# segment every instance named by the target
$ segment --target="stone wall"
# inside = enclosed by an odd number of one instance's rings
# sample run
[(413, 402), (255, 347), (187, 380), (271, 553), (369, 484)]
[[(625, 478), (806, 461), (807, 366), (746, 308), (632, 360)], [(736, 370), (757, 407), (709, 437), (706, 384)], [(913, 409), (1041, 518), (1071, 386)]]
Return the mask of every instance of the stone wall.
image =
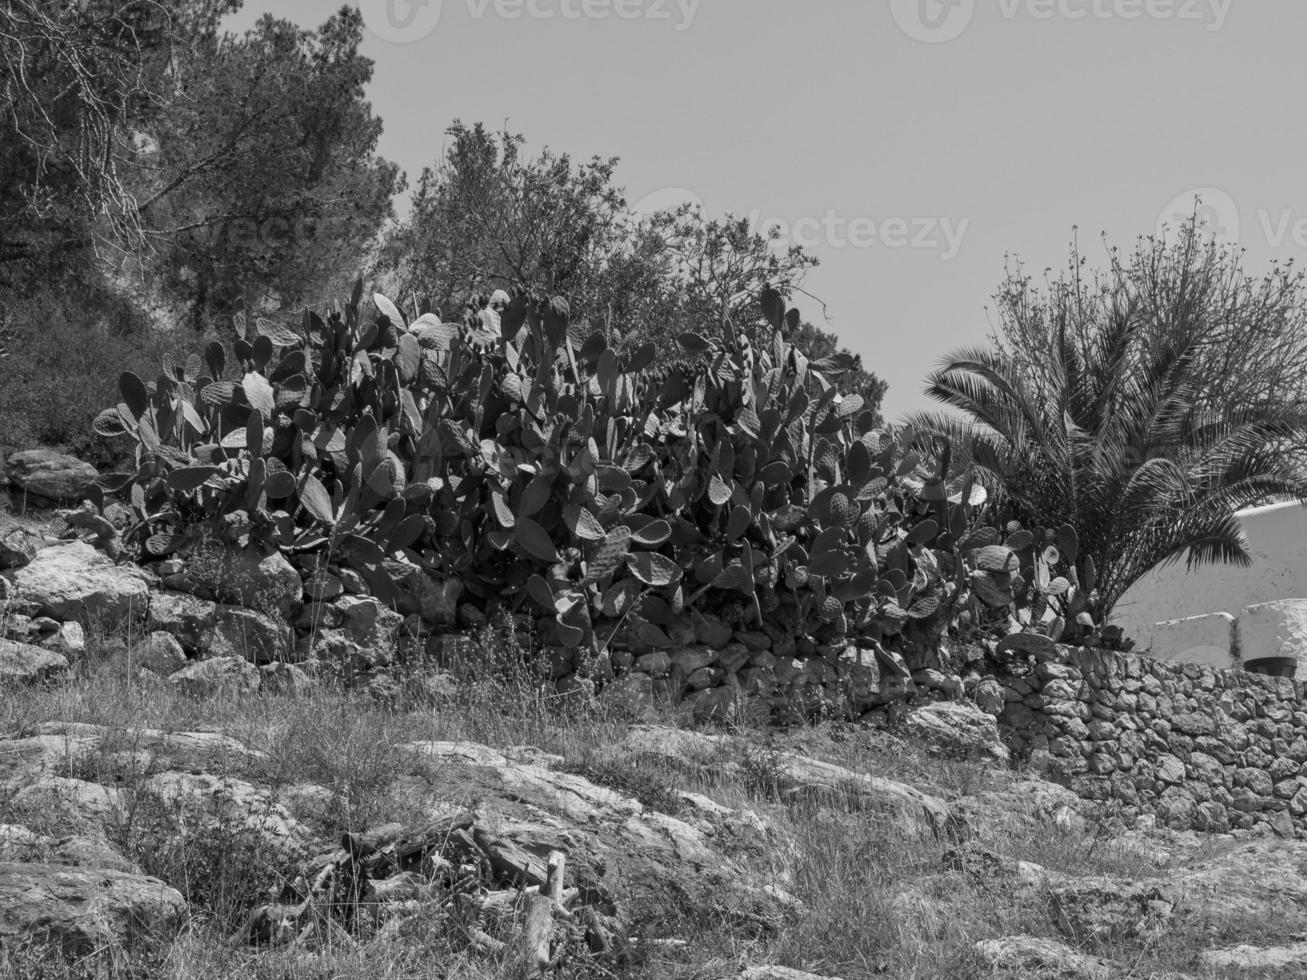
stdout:
[(1060, 648), (1005, 661), (993, 679), (1004, 690), (1000, 726), (1017, 759), (1025, 758), (1084, 797), (1112, 802), (1126, 819), (1150, 813), (1167, 826), (1220, 832), (1266, 825), (1280, 835), (1307, 835), (1307, 684), (1230, 669), (1093, 650)]

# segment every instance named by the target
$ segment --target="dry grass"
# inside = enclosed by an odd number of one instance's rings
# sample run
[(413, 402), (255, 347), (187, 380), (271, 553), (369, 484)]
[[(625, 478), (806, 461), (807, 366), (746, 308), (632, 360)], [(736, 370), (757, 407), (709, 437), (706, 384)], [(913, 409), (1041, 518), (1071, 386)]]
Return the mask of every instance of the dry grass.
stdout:
[[(767, 791), (769, 758), (778, 750), (798, 751), (917, 785), (950, 800), (1004, 787), (1013, 777), (974, 764), (943, 761), (889, 736), (851, 727), (829, 726), (784, 734), (755, 732), (742, 767), (728, 769), (709, 757), (676, 764), (625, 755), (617, 749), (632, 719), (575, 709), (542, 694), (532, 674), (492, 662), (463, 666), (465, 681), (453, 697), (434, 701), (404, 694), (392, 705), (327, 689), (304, 698), (247, 697), (194, 701), (177, 695), (168, 684), (138, 675), (122, 647), (98, 640), (67, 683), (41, 690), (0, 692), (0, 735), (21, 735), (43, 721), (89, 722), (117, 729), (212, 730), (232, 735), (263, 754), (255, 759), (231, 759), (231, 773), (275, 790), (310, 783), (330, 790), (330, 804), (306, 806), (294, 814), (331, 836), (392, 820), (419, 819), (392, 746), (420, 739), (472, 740), (500, 748), (530, 743), (566, 759), (563, 766), (672, 814), (684, 808), (675, 790), (699, 791), (728, 806), (755, 810), (775, 828), (769, 840), (724, 842), (732, 859), (782, 886), (803, 904), (781, 920), (759, 921), (751, 909), (725, 907), (689, 915), (677, 897), (632, 884), (628, 902), (639, 924), (630, 962), (611, 974), (579, 958), (556, 974), (563, 978), (707, 978), (732, 975), (743, 964), (777, 963), (833, 976), (915, 978), (990, 976), (973, 949), (978, 940), (1018, 933), (1056, 935), (1047, 896), (949, 868), (944, 856), (951, 843), (912, 840), (895, 821), (826, 801), (779, 802)], [(196, 912), (180, 937), (148, 960), (110, 953), (73, 965), (51, 960), (39, 951), (10, 951), (0, 965), (4, 977), (217, 978), (296, 980), (339, 978), (482, 978), (522, 976), (521, 965), (468, 955), (459, 934), (439, 922), (410, 927), (400, 936), (357, 943), (344, 936), (336, 947), (255, 952), (227, 940), (270, 883), (267, 860), (221, 830), (186, 831), (143, 797), (117, 836), (126, 853), (188, 896)], [(1000, 824), (971, 828), (976, 843), (1003, 855), (1074, 874), (1147, 874), (1150, 867), (1105, 845), (1106, 835), (1093, 826), (1063, 832), (1047, 825)], [(1095, 951), (1137, 964), (1136, 977), (1157, 975), (1181, 965), (1194, 977), (1193, 948), (1173, 937), (1153, 947)], [(79, 776), (123, 783), (146, 775), (113, 769), (122, 756), (107, 751), (81, 765)], [(459, 802), (460, 786), (449, 785), (450, 802)]]

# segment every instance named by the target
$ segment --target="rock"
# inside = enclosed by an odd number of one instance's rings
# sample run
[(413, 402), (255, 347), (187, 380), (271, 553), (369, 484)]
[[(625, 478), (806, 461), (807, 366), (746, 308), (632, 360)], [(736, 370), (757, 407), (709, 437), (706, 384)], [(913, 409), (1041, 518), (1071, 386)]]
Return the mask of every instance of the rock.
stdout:
[(1, 863), (0, 868), (0, 945), (19, 945), (28, 941), (53, 944), (69, 956), (78, 957), (116, 946), (133, 947), (165, 941), (180, 927), (186, 908), (182, 895), (156, 878), (104, 868), (84, 869), (56, 864), (30, 863)]
[(1268, 947), (1258, 947), (1250, 945), (1242, 945), (1227, 949), (1207, 950), (1200, 954), (1200, 958), (1205, 965), (1221, 969), (1250, 970), (1282, 970), (1288, 967), (1307, 965), (1307, 943), (1298, 943), (1290, 946)]
[(1185, 930), (1196, 935), (1221, 934), (1234, 921), (1274, 923), (1277, 936), (1296, 936), (1307, 932), (1307, 841), (1263, 838), (1239, 841), (1212, 841), (1170, 861), (1158, 876), (1121, 880), (1104, 876), (1084, 878), (1049, 873), (1048, 887), (1059, 929), (1076, 941), (1092, 938), (1110, 941), (1142, 936), (1148, 937), (1182, 919)]
[(314, 683), (307, 673), (296, 665), (287, 663), (271, 663), (261, 667), (260, 672), (262, 676), (261, 689), (269, 693), (293, 697), (302, 697), (310, 693), (314, 687)]
[(183, 592), (157, 592), (151, 597), (147, 623), (150, 630), (168, 632), (177, 638), (186, 649), (197, 650), (202, 636), (212, 627), (216, 619), (217, 604)]
[[(911, 835), (934, 837), (952, 834), (957, 823), (948, 805), (940, 799), (893, 780), (858, 772), (792, 752), (768, 752), (766, 780), (782, 798), (813, 797), (857, 809), (885, 809), (895, 812), (902, 820), (901, 826)], [(621, 744), (623, 751), (635, 757), (652, 757), (676, 767), (683, 767), (687, 759), (708, 759), (723, 772), (745, 776), (737, 757), (742, 758), (750, 752), (749, 742), (732, 737), (656, 726), (634, 726)]]
[(357, 675), (369, 673), (375, 665), (372, 654), (357, 643), (342, 629), (322, 629), (303, 639), (310, 658), (328, 667), (337, 676), (351, 683)]
[(426, 624), (434, 626), (453, 626), (457, 620), (459, 601), (462, 595), (463, 587), (461, 580), (452, 577), (437, 581), (420, 567), (409, 563), (387, 562), (386, 569), (391, 575), (399, 594), (397, 609), (403, 615), (418, 614)]
[(652, 708), (654, 703), (653, 680), (649, 675), (636, 673), (628, 675), (604, 686), (598, 697), (599, 702), (606, 707), (626, 713), (638, 714)]
[(902, 721), (903, 733), (911, 738), (919, 739), (949, 755), (964, 758), (988, 760), (1005, 764), (1009, 761), (1010, 753), (1000, 738), (995, 718), (968, 701), (932, 702), (914, 709)]
[(147, 635), (133, 650), (134, 660), (142, 667), (160, 676), (167, 677), (186, 665), (187, 661), (186, 654), (177, 638), (170, 632), (156, 630)]
[(56, 502), (76, 502), (100, 475), (93, 466), (74, 457), (45, 448), (15, 452), (6, 459), (5, 474), (8, 482), (20, 492)]
[(1079, 943), (1116, 943), (1142, 939), (1159, 932), (1169, 920), (1175, 908), (1175, 903), (1167, 899), (1168, 892), (1153, 882), (1124, 882), (1105, 878), (1085, 877), (1050, 887), (1055, 920), (1064, 935)]
[(48, 863), (87, 868), (105, 868), (125, 872), (133, 872), (138, 870), (104, 839), (75, 835), (57, 838), (37, 834), (22, 825), (0, 825), (0, 862)]
[(41, 647), (68, 658), (77, 657), (84, 653), (86, 648), (85, 631), (79, 622), (71, 621), (59, 625), (55, 632), (41, 641)]
[(212, 594), (218, 601), (270, 613), (279, 613), (289, 619), (300, 609), (303, 592), (303, 583), (297, 570), (279, 550), (267, 555), (253, 548), (240, 549), (212, 547), (197, 551), (188, 563), (186, 577)]
[(1024, 978), (1059, 978), (1063, 980), (1114, 980), (1127, 974), (1126, 967), (1112, 961), (1081, 953), (1056, 940), (1026, 935), (1015, 935), (996, 939), (983, 940), (976, 944), (976, 950), (989, 965), (997, 970), (1012, 971), (1014, 976)]
[(206, 773), (170, 771), (156, 774), (144, 780), (142, 788), (160, 802), (165, 813), (193, 831), (195, 827), (213, 828), (236, 839), (251, 838), (258, 849), (286, 858), (305, 856), (314, 844), (313, 834), (267, 793), (243, 779)]
[(135, 566), (117, 564), (89, 544), (74, 541), (45, 548), (27, 565), (14, 573), (15, 598), (21, 602), (29, 602), (41, 612), (61, 621), (94, 619), (110, 627), (145, 616), (149, 603), (149, 575)]
[(1157, 778), (1165, 782), (1177, 784), (1185, 782), (1186, 770), (1183, 762), (1172, 754), (1162, 754), (1158, 759), (1156, 765), (1156, 772)]
[(68, 670), (69, 662), (63, 655), (28, 644), (0, 638), (0, 687), (21, 684), (29, 684), (53, 680)]
[(257, 665), (283, 661), (292, 655), (293, 632), (285, 622), (253, 609), (236, 606), (219, 606), (216, 611), (214, 624), (201, 640), (200, 648), (205, 657), (241, 657)]
[[(196, 769), (209, 768), (222, 770), (263, 759), (264, 755), (232, 737), (214, 732), (167, 732), (157, 729), (133, 728), (125, 740), (123, 730), (92, 724), (67, 722), (45, 722), (35, 726), (32, 735), (19, 739), (0, 740), (0, 757), (4, 758), (5, 766), (0, 768), (0, 787), (13, 793), (46, 777), (72, 770), (94, 772), (111, 756), (122, 762), (123, 751), (137, 755), (130, 765), (140, 771), (174, 768)], [(87, 806), (88, 813), (95, 810), (96, 806)]]
[(730, 718), (736, 706), (736, 689), (728, 686), (721, 686), (693, 691), (685, 696), (684, 703), (694, 720), (699, 721), (712, 719), (723, 720)]
[(666, 654), (671, 664), (679, 666), (687, 677), (699, 670), (708, 667), (716, 658), (716, 653), (705, 646), (681, 646), (670, 649)]
[(47, 543), (45, 537), (34, 529), (0, 515), (0, 570), (18, 568), (26, 566)]
[(368, 591), (367, 586), (361, 575), (352, 569), (342, 568), (336, 573), (346, 593), (350, 595), (366, 595)]
[(344, 596), (335, 604), (344, 616), (343, 628), (350, 638), (362, 650), (367, 662), (373, 666), (384, 666), (390, 664), (394, 657), (403, 617), (400, 613), (388, 608), (375, 598), (355, 596)]
[(191, 663), (170, 675), (168, 680), (190, 697), (209, 698), (256, 692), (259, 688), (262, 679), (258, 667), (242, 657), (220, 657)]
[(340, 627), (344, 621), (344, 614), (334, 605), (327, 603), (310, 602), (303, 607), (294, 623), (296, 630), (311, 632), (323, 629), (334, 629)]
[(105, 839), (111, 826), (120, 824), (126, 812), (118, 790), (88, 780), (47, 773), (39, 776), (16, 792), (8, 803), (7, 812), (9, 817), (27, 825), (57, 828), (60, 833), (73, 833), (96, 839)]
[[(644, 806), (640, 801), (576, 774), (556, 770), (537, 753), (500, 752), (473, 742), (414, 742), (397, 747), (412, 758), (415, 773), (433, 774), (443, 784), (450, 779), (477, 792), (513, 803), (497, 811), (497, 837), (537, 855), (565, 840), (575, 853), (618, 876), (635, 875), (644, 882), (675, 881), (681, 900), (700, 892), (721, 902), (751, 891), (743, 880), (745, 872), (727, 857), (713, 851), (705, 834), (688, 822)], [(538, 874), (544, 874), (544, 861), (539, 859)]]
[(319, 603), (329, 602), (340, 597), (344, 592), (344, 588), (339, 578), (325, 569), (319, 569), (304, 580), (304, 594), (310, 601)]
[(728, 977), (722, 977), (721, 980), (840, 980), (840, 978), (810, 973), (786, 967), (773, 965), (751, 967)]
[(1002, 715), (1005, 703), (1003, 687), (997, 679), (992, 677), (983, 677), (976, 684), (971, 696), (981, 711), (996, 718)]
[(638, 656), (633, 666), (633, 670), (644, 673), (656, 678), (665, 676), (670, 672), (671, 662), (666, 651), (657, 650)]

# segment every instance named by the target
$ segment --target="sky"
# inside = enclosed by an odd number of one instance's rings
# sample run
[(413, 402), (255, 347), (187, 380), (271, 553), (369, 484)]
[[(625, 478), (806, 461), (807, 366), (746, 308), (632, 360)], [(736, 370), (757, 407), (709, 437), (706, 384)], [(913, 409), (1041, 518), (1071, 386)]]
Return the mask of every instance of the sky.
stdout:
[[(362, 51), (376, 62), (369, 97), (386, 126), (379, 150), (415, 179), (446, 147), (445, 128), (455, 119), (523, 133), (530, 148), (621, 158), (616, 177), (630, 202), (650, 207), (694, 200), (712, 216), (730, 211), (781, 230), (820, 260), (805, 285), (818, 300), (793, 297), (807, 318), (831, 331), (891, 385), (884, 406), (889, 419), (931, 407), (922, 379), (950, 348), (983, 343), (994, 326), (989, 303), (1011, 255), (1036, 275), (1065, 263), (1073, 234), (1092, 263), (1103, 264), (1106, 242), (1123, 246), (1190, 211), (1200, 191), (1210, 232), (1245, 247), (1248, 272), (1307, 255), (1307, 132), (1301, 108), (1307, 4), (1283, 0), (428, 0), (361, 0), (368, 32)], [(227, 26), (243, 31), (265, 12), (316, 27), (337, 5), (296, 0), (250, 0)]]

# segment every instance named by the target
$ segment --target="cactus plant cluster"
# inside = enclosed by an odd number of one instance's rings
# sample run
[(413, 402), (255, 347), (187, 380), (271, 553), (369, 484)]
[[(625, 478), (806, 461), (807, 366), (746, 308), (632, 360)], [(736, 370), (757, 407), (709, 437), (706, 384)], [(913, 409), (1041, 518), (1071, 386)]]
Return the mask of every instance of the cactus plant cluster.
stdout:
[(903, 670), (903, 653), (931, 646), (948, 627), (1022, 629), (1063, 636), (1091, 630), (1092, 567), (1076, 572), (1074, 532), (993, 527), (985, 488), (955, 466), (946, 440), (880, 427), (857, 395), (840, 395), (838, 381), (854, 364), (842, 355), (811, 361), (789, 340), (799, 316), (774, 289), (762, 292), (758, 323), (717, 337), (685, 332), (675, 362), (651, 344), (623, 355), (572, 322), (566, 300), (520, 292), (499, 312), (472, 301), (458, 324), (426, 312), (409, 319), (380, 294), (366, 305), (360, 282), (349, 301), (323, 316), (308, 311), (294, 324), (238, 316), (231, 358), (217, 342), (183, 364), (167, 361), (153, 383), (124, 373), (121, 403), (96, 418), (96, 432), (135, 439), (137, 470), (108, 480), (105, 489), (129, 494), (136, 520), (125, 541), (148, 556), (184, 555), (206, 539), (227, 542), (355, 569), (382, 602), (394, 600), (398, 568), (414, 564), (436, 578), (458, 577), (466, 600), (482, 612), (528, 613), (545, 623), (551, 645), (599, 653), (623, 630), (656, 647), (674, 644), (694, 611), (714, 613), (732, 627), (779, 623), (815, 654), (858, 644)]

